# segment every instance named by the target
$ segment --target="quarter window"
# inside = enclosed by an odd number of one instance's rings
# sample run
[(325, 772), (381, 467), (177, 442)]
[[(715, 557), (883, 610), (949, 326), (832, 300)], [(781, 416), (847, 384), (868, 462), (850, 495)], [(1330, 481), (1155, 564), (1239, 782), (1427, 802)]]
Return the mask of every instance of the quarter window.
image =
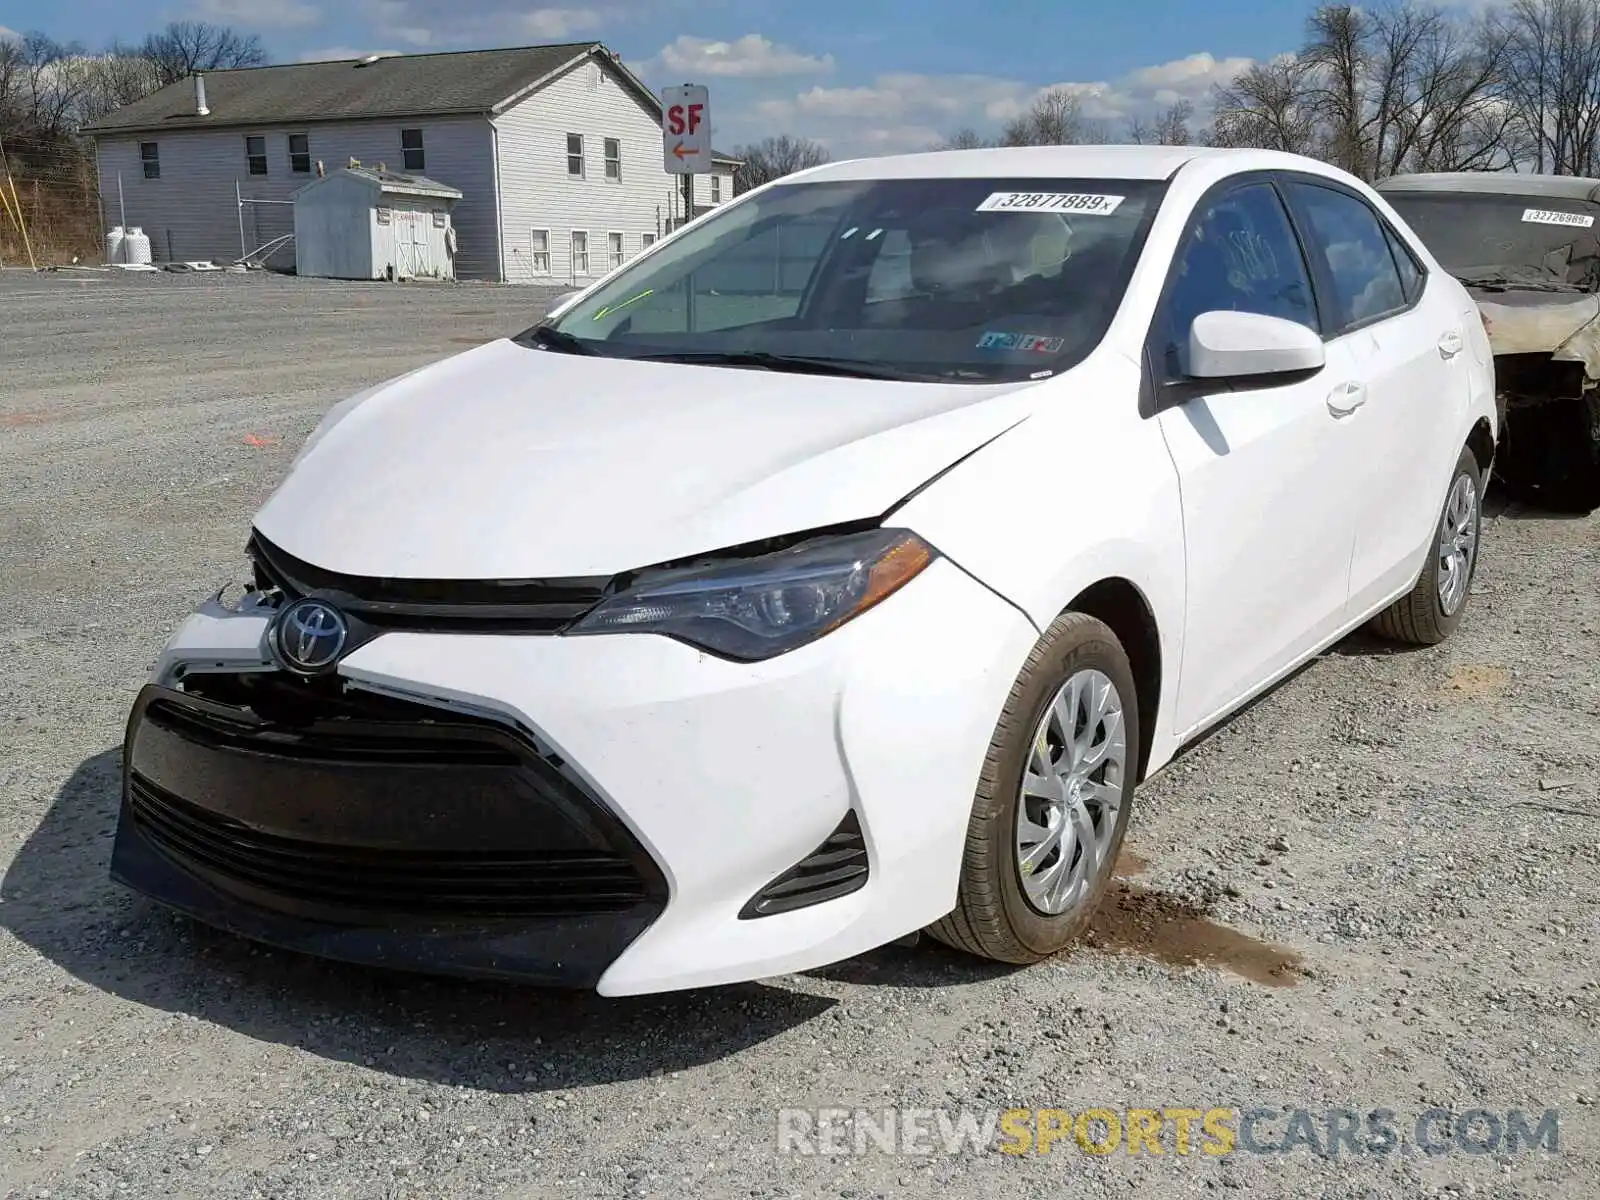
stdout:
[(1271, 184), (1244, 185), (1204, 204), (1180, 248), (1174, 284), (1165, 302), (1165, 318), (1159, 325), (1167, 378), (1179, 378), (1187, 374), (1190, 329), (1195, 318), (1206, 311), (1225, 310), (1255, 313), (1294, 321), (1316, 330), (1319, 324), (1306, 264), (1284, 206)]
[(423, 142), (423, 131), (419, 129), (401, 129), (401, 142), (403, 165), (404, 170), (408, 172), (421, 172), (425, 170), (425, 158)]
[(584, 148), (582, 135), (569, 133), (566, 137), (567, 157), (567, 170), (570, 177), (582, 177), (584, 173)]
[(144, 179), (156, 179), (160, 177), (160, 167), (158, 142), (141, 142), (139, 146)]
[(310, 174), (311, 164), (308, 135), (298, 135), (290, 134), (287, 138), (291, 172), (297, 174)]
[(256, 136), (245, 137), (248, 174), (255, 176), (264, 176), (268, 174), (268, 165), (265, 138)]
[(1425, 280), (1425, 273), (1415, 255), (1391, 227), (1385, 224), (1385, 230), (1401, 279), (1403, 291), (1407, 303), (1413, 303), (1420, 297)]
[(1306, 218), (1312, 253), (1322, 260), (1333, 290), (1335, 333), (1339, 333), (1407, 307), (1406, 291), (1387, 233), (1376, 213), (1361, 199), (1333, 188), (1298, 182), (1288, 185)]

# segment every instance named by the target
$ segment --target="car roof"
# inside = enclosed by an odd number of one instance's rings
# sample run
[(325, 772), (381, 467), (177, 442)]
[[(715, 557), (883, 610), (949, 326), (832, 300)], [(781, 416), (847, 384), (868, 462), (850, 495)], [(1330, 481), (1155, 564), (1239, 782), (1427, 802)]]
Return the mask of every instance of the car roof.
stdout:
[(840, 161), (801, 171), (782, 180), (812, 182), (920, 178), (1020, 177), (1103, 178), (1156, 181), (1169, 179), (1184, 165), (1204, 158), (1240, 171), (1256, 169), (1321, 168), (1314, 160), (1269, 151), (1188, 146), (1075, 145), (986, 148), (901, 154)]
[(1502, 172), (1443, 172), (1396, 175), (1375, 185), (1378, 192), (1390, 195), (1410, 192), (1533, 196), (1574, 200), (1600, 201), (1600, 179), (1574, 176), (1560, 176)]

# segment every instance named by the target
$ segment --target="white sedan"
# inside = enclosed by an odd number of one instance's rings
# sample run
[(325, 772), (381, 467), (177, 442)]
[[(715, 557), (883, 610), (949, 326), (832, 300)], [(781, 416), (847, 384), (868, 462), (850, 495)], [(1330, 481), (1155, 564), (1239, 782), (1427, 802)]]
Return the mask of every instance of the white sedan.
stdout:
[(1294, 155), (1190, 148), (1066, 147), (934, 153), (833, 164), (783, 178), (701, 218), (578, 294), (534, 327), (372, 388), (331, 410), (252, 525), (253, 582), (208, 599), (176, 632), (132, 707), (112, 875), (155, 900), (251, 938), (338, 959), (636, 994), (743, 980), (822, 966), (919, 931), (991, 960), (1031, 963), (1071, 943), (1102, 897), (1124, 838), (1136, 787), (1189, 742), (1359, 625), (1424, 645), (1448, 637), (1462, 619), (1476, 564), (1482, 493), (1498, 435), (1490, 352), (1474, 303), (1376, 193), (1342, 172)]

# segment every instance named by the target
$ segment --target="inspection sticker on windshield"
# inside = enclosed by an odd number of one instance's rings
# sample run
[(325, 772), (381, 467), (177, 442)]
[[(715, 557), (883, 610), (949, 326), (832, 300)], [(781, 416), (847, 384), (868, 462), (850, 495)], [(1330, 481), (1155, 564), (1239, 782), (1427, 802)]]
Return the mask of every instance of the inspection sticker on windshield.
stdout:
[(1116, 195), (1069, 193), (1024, 193), (1007, 192), (990, 194), (974, 211), (1062, 212), (1086, 215), (1109, 215), (1117, 209), (1126, 197)]
[(980, 349), (1000, 349), (1047, 353), (1059, 353), (1065, 346), (1065, 338), (1004, 332), (985, 332), (976, 346)]
[(1593, 215), (1530, 208), (1524, 211), (1522, 218), (1523, 222), (1590, 228), (1596, 221)]

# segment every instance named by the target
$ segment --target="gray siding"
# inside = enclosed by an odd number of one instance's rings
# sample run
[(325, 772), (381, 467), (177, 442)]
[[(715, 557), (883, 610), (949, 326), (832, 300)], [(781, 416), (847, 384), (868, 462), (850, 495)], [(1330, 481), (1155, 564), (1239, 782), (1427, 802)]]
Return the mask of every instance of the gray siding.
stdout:
[[(316, 176), (291, 173), (287, 138), (291, 133), (308, 135), (312, 165), (320, 158), (331, 172), (353, 157), (368, 165), (384, 162), (391, 170), (404, 170), (400, 128), (422, 128), (426, 174), (465, 193), (452, 214), (458, 237), (457, 276), (464, 278), (499, 278), (499, 242), (496, 222), (493, 141), (490, 123), (481, 117), (425, 120), (343, 122), (106, 136), (97, 139), (101, 194), (108, 228), (119, 223), (118, 177), (128, 225), (141, 227), (150, 237), (156, 261), (233, 260), (240, 256), (240, 229), (234, 189), (236, 179), (246, 199), (283, 200)], [(293, 231), (293, 207), (245, 206), (245, 239), (251, 252), (271, 238)], [(265, 137), (268, 166), (267, 176), (248, 174), (245, 137)], [(139, 143), (153, 140), (159, 147), (160, 179), (144, 179)], [(292, 251), (272, 258), (272, 265), (292, 264)]]
[[(624, 261), (640, 253), (644, 234), (663, 234), (681, 209), (681, 184), (664, 170), (660, 121), (610, 72), (592, 60), (575, 67), (495, 118), (497, 128), (505, 278), (511, 282), (583, 286), (609, 271), (610, 234), (622, 234)], [(584, 175), (578, 178), (568, 173), (567, 134), (584, 137)], [(607, 179), (603, 144), (608, 137), (621, 142), (621, 180)], [(535, 270), (534, 230), (549, 231), (550, 271)], [(576, 230), (588, 234), (589, 270), (583, 273), (573, 261), (571, 234)], [(709, 179), (697, 177), (697, 205), (710, 203)], [(731, 178), (723, 177), (722, 201), (731, 198)]]

